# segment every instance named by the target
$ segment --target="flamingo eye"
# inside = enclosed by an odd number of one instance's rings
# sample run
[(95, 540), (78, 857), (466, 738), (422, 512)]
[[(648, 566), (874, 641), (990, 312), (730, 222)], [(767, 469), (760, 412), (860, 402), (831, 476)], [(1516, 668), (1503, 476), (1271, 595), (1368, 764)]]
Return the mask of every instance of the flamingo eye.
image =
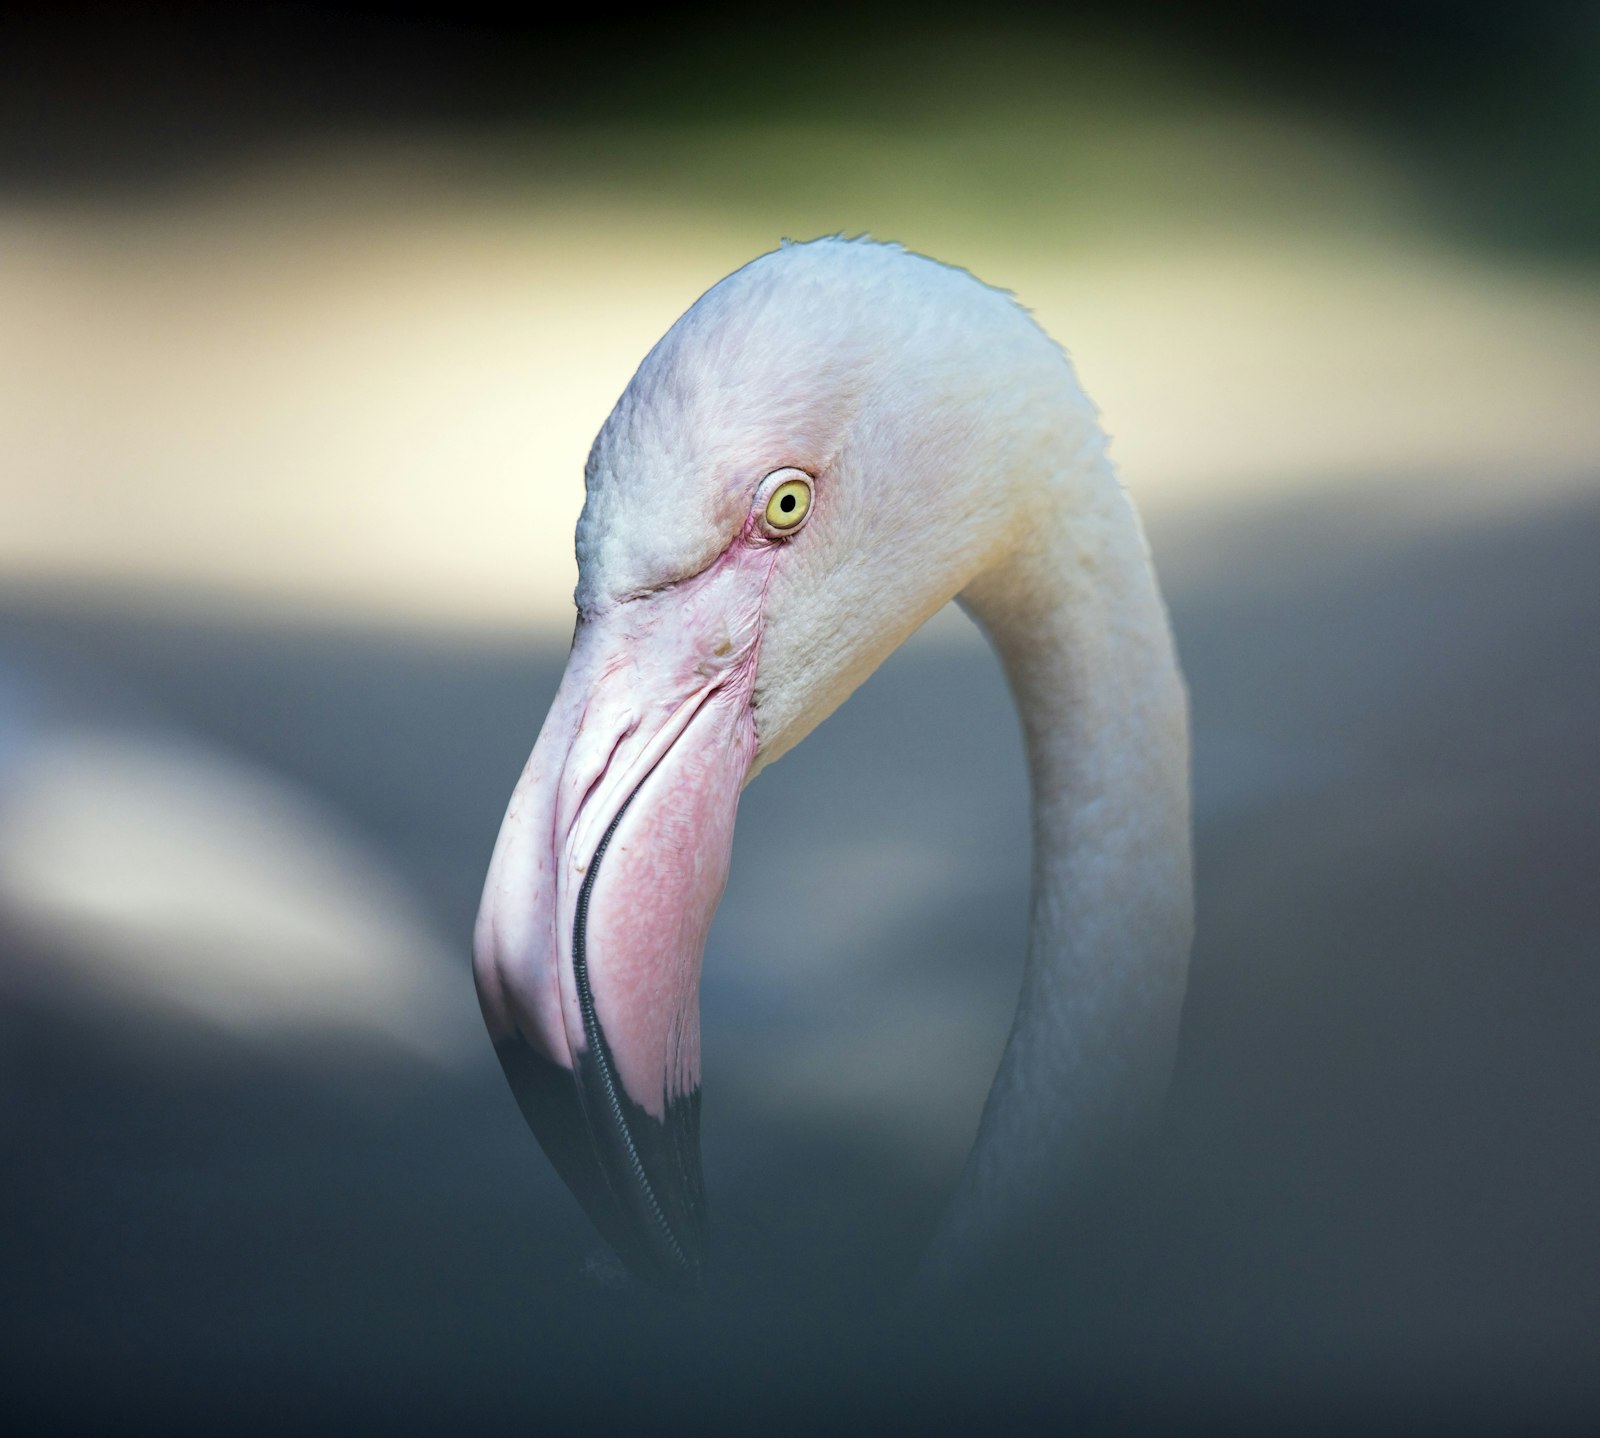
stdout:
[(805, 519), (811, 506), (812, 494), (810, 480), (795, 471), (795, 477), (787, 479), (774, 488), (767, 501), (763, 517), (765, 529), (772, 534), (784, 534), (794, 531)]

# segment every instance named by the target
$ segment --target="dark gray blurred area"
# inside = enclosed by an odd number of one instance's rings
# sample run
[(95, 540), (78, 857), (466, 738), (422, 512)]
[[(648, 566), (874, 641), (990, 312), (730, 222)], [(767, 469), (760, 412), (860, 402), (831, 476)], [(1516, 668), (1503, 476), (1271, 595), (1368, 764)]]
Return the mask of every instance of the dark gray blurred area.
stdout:
[[(1049, 1419), (1094, 1432), (1286, 1426), (1294, 1431), (1576, 1431), (1599, 1413), (1596, 1093), (1600, 1091), (1600, 761), (1600, 509), (1592, 504), (1421, 538), (1376, 527), (1367, 508), (1326, 501), (1155, 536), (1194, 697), (1200, 930), (1168, 1134), (1157, 1160), (1102, 1211), (1065, 1223), (988, 1293), (947, 1310), (895, 1296), (938, 1212), (944, 1178), (774, 1078), (774, 1052), (850, 1053), (906, 1010), (951, 1020), (881, 1055), (885, 1086), (949, 1085), (949, 1032), (967, 1034), (963, 1098), (974, 1114), (1015, 992), (1026, 904), (1026, 791), (1015, 724), (996, 666), (972, 645), (920, 645), (897, 657), (807, 744), (751, 786), (741, 812), (733, 878), (708, 951), (704, 995), (706, 1168), (716, 1231), (714, 1292), (688, 1310), (596, 1279), (593, 1236), (523, 1127), (488, 1047), (454, 1071), (356, 1034), (252, 1041), (93, 989), (73, 969), (13, 951), (0, 972), (0, 1259), (4, 1275), (3, 1386), (19, 1432), (300, 1426), (348, 1431), (660, 1431), (1025, 1425)], [(558, 677), (561, 654), (508, 639), (480, 644), (128, 618), (85, 597), (7, 603), (2, 630), (36, 674), (91, 673), (156, 716), (316, 793), (386, 858), (456, 949), (448, 982), (470, 987), (465, 951), (478, 886), (504, 801)], [(871, 865), (838, 893), (782, 890), (846, 839), (856, 854), (946, 853), (955, 879), (911, 912), (874, 903)], [(765, 931), (795, 954), (832, 943), (841, 923), (863, 938), (847, 970), (782, 975), (744, 950)]]

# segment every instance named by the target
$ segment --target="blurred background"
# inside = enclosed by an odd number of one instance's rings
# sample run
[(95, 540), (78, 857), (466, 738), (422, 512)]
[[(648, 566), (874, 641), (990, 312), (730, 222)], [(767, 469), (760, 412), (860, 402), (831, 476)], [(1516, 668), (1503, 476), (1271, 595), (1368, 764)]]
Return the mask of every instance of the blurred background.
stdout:
[[(658, 8), (645, 15), (484, 5), (5, 6), (0, 28), (0, 1359), (10, 1405), (41, 1431), (189, 1426), (676, 1427), (1072, 1419), (1082, 1426), (1580, 1427), (1600, 1413), (1600, 874), (1600, 12), (1590, 3), (1124, 3)], [(937, 1319), (895, 1303), (968, 1145), (1016, 996), (1027, 898), (1027, 793), (1016, 726), (997, 666), (959, 612), (941, 614), (812, 739), (745, 794), (730, 886), (705, 958), (705, 1152), (720, 1275), (713, 1299), (687, 1313), (605, 1285), (593, 1236), (524, 1128), (480, 1029), (466, 960), (470, 923), (499, 816), (558, 679), (571, 622), (572, 539), (587, 445), (646, 349), (704, 288), (780, 239), (843, 232), (897, 240), (1013, 291), (1070, 351), (1146, 518), (1194, 697), (1200, 929), (1168, 1138), (1137, 1185), (1053, 1238), (1030, 1280)], [(770, 875), (820, 900), (771, 923)]]

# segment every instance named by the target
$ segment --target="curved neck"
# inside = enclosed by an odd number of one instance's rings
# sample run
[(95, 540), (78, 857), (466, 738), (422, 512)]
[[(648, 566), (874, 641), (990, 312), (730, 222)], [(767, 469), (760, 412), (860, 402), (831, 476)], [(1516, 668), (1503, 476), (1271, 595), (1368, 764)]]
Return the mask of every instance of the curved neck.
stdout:
[(960, 597), (1000, 655), (1023, 726), (1032, 790), (1033, 866), (1029, 945), (1018, 1009), (974, 1144), (929, 1264), (933, 1276), (957, 1280), (977, 1269), (992, 1248), (1059, 1213), (1151, 1126), (1159, 1113), (1174, 1054), (1192, 931), (1187, 701), (1165, 612), (1140, 524), (1096, 436), (1095, 442), (1046, 488), (1045, 507), (1013, 550)]

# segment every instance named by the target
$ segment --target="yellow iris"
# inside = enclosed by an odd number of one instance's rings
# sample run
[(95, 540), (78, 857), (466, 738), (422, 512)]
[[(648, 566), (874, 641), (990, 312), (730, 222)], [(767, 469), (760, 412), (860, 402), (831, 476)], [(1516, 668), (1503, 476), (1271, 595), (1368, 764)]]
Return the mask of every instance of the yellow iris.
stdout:
[(767, 524), (771, 529), (781, 531), (793, 529), (803, 521), (811, 505), (811, 488), (805, 481), (796, 479), (784, 482), (774, 489), (766, 505), (765, 518)]

